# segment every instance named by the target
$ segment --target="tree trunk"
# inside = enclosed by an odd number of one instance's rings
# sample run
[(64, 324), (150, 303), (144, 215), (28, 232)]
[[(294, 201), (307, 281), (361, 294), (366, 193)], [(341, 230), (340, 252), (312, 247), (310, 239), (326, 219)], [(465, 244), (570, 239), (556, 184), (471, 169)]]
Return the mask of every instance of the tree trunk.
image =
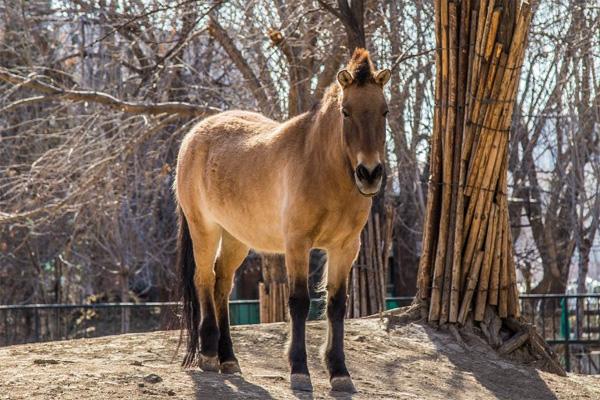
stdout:
[[(577, 293), (582, 294), (587, 293), (586, 279), (588, 273), (591, 248), (591, 243), (586, 237), (578, 243), (578, 266), (577, 289)], [(589, 304), (585, 304), (583, 299), (578, 299), (578, 305), (577, 310), (578, 314), (576, 319), (577, 323), (577, 337), (581, 337), (583, 332), (585, 317), (585, 312), (586, 308), (589, 308)]]
[(543, 368), (565, 374), (555, 356), (531, 326), (521, 321), (507, 200), (507, 164), (509, 133), (531, 15), (529, 2), (483, 0), (479, 2), (435, 0), (435, 25), (437, 42), (434, 128), (431, 147), (431, 175), (423, 241), (423, 251), (419, 268), (417, 302), (430, 323), (463, 327), (472, 323), (479, 328), (490, 344), (503, 354), (510, 354), (528, 344), (527, 350), (537, 348), (544, 361)]
[[(123, 267), (119, 274), (120, 296), (120, 301), (124, 303), (129, 301), (129, 271), (128, 267)], [(121, 312), (121, 333), (128, 333), (130, 328), (130, 307), (122, 307)]]
[(397, 209), (396, 224), (394, 224), (394, 233), (393, 238), (394, 250), (394, 286), (393, 290), (395, 296), (414, 296), (416, 292), (417, 278), (417, 269), (419, 262), (418, 248), (421, 238), (419, 232), (421, 228), (419, 223), (417, 214), (418, 206), (414, 203), (412, 194), (408, 194), (402, 191), (409, 188), (405, 187), (400, 189), (400, 204)]

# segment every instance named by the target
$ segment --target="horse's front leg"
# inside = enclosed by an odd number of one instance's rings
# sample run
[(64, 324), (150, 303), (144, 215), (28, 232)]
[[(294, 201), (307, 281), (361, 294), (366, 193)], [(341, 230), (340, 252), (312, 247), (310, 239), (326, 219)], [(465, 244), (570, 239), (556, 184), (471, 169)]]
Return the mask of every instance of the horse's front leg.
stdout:
[(305, 329), (310, 303), (308, 287), (308, 259), (310, 248), (309, 244), (302, 240), (290, 240), (286, 246), (285, 261), (288, 274), (288, 278), (290, 291), (289, 296), (289, 308), (291, 319), (291, 338), (288, 350), (288, 358), (291, 369), (290, 383), (293, 390), (313, 391), (307, 364), (307, 356), (305, 342)]
[(360, 245), (359, 238), (346, 245), (338, 248), (328, 249), (327, 284), (327, 299), (328, 335), (324, 354), (326, 366), (329, 372), (331, 385), (333, 390), (354, 393), (356, 390), (345, 364), (344, 345), (344, 318), (346, 311), (347, 289), (347, 278), (352, 265), (357, 255)]

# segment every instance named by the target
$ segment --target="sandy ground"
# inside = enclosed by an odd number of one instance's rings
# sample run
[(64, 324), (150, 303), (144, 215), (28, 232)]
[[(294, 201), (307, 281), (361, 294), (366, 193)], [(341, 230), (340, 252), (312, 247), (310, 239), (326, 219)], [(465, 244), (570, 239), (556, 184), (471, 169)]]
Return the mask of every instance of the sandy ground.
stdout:
[(283, 355), (287, 332), (286, 324), (273, 324), (233, 327), (233, 340), (243, 372), (242, 377), (182, 369), (179, 365), (181, 354), (175, 354), (179, 332), (159, 332), (6, 347), (0, 349), (0, 399), (154, 399), (161, 398), (184, 399), (318, 399), (328, 398), (385, 399), (600, 399), (600, 376), (569, 375), (565, 378), (545, 373), (489, 355), (483, 345), (471, 342), (465, 347), (457, 344), (449, 334), (418, 324), (390, 327), (386, 320), (349, 320), (346, 325), (346, 351), (348, 366), (358, 390), (357, 394), (351, 396), (330, 391), (326, 371), (320, 360), (319, 351), (325, 336), (325, 325), (323, 321), (309, 323), (308, 334), (309, 366), (314, 387), (314, 393), (294, 392), (289, 389), (287, 364)]

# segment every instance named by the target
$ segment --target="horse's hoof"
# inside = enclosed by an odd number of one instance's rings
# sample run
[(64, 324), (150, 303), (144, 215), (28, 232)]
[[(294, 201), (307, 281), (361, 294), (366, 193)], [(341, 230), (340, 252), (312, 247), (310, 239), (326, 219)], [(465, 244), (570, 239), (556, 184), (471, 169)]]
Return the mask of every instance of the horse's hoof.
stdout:
[(333, 391), (352, 393), (356, 393), (357, 391), (354, 385), (350, 376), (338, 376), (340, 377), (335, 377), (331, 379), (331, 386)]
[(241, 369), (238, 362), (236, 361), (226, 361), (220, 364), (220, 372), (223, 374), (232, 374), (241, 373)]
[(291, 390), (308, 391), (312, 391), (313, 389), (310, 378), (309, 374), (291, 374), (290, 378)]
[(219, 364), (218, 357), (216, 356), (205, 356), (201, 354), (200, 353), (199, 364), (199, 368), (203, 370), (203, 371), (207, 371), (218, 372), (219, 370)]

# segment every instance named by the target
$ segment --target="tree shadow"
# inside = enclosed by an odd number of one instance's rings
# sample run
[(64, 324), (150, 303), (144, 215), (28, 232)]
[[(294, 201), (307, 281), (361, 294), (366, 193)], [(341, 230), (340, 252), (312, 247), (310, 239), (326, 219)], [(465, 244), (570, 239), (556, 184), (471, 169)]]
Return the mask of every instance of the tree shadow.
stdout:
[(197, 371), (185, 371), (192, 380), (195, 392), (195, 398), (199, 400), (214, 399), (214, 400), (245, 399), (273, 399), (270, 393), (265, 389), (260, 386), (251, 383), (247, 381), (240, 375), (235, 375), (223, 374), (212, 372), (204, 372), (196, 370)]
[(449, 333), (436, 331), (430, 328), (426, 327), (425, 331), (440, 354), (446, 357), (457, 369), (447, 379), (449, 399), (458, 390), (464, 389), (465, 383), (465, 373), (473, 376), (476, 381), (488, 390), (498, 399), (514, 399), (531, 400), (536, 399), (553, 400), (558, 399), (555, 393), (551, 390), (535, 368), (513, 362), (498, 356), (493, 349), (481, 340), (474, 338), (465, 338), (467, 348), (460, 346)]
[[(436, 362), (439, 358), (439, 354), (416, 354), (409, 356), (396, 357), (386, 362), (384, 366), (384, 370), (389, 377), (391, 378), (393, 386), (397, 388), (403, 388), (404, 384), (401, 377), (396, 374), (398, 368), (410, 368), (411, 364), (423, 361), (430, 362)], [(452, 376), (447, 381), (449, 388), (447, 391), (440, 387), (435, 388), (436, 392), (441, 392), (445, 394), (449, 400), (456, 398), (456, 393), (460, 393), (461, 390), (464, 390), (464, 379), (461, 375), (462, 371), (457, 370), (452, 372)], [(426, 382), (426, 377), (423, 378)]]
[[(391, 379), (391, 384), (400, 390), (405, 385), (398, 370), (411, 371), (415, 364), (423, 382), (418, 390), (435, 394), (436, 399), (440, 394), (449, 399), (473, 399), (477, 395), (468, 391), (476, 388), (472, 385), (478, 385), (496, 398), (509, 400), (518, 399), (529, 400), (540, 399), (557, 400), (557, 396), (542, 377), (539, 370), (530, 366), (501, 357), (482, 339), (473, 334), (462, 335), (465, 345), (459, 343), (450, 332), (436, 329), (423, 322), (391, 321), (388, 327), (394, 329), (394, 335), (402, 336), (406, 334), (424, 344), (423, 350), (401, 355), (385, 361), (383, 370)], [(444, 376), (440, 376), (440, 369), (434, 368), (429, 371), (422, 366), (432, 365), (440, 361), (445, 363)], [(428, 382), (428, 375), (435, 375), (434, 382)], [(423, 398), (427, 398), (427, 394), (422, 394)], [(414, 376), (414, 372), (409, 374)]]

